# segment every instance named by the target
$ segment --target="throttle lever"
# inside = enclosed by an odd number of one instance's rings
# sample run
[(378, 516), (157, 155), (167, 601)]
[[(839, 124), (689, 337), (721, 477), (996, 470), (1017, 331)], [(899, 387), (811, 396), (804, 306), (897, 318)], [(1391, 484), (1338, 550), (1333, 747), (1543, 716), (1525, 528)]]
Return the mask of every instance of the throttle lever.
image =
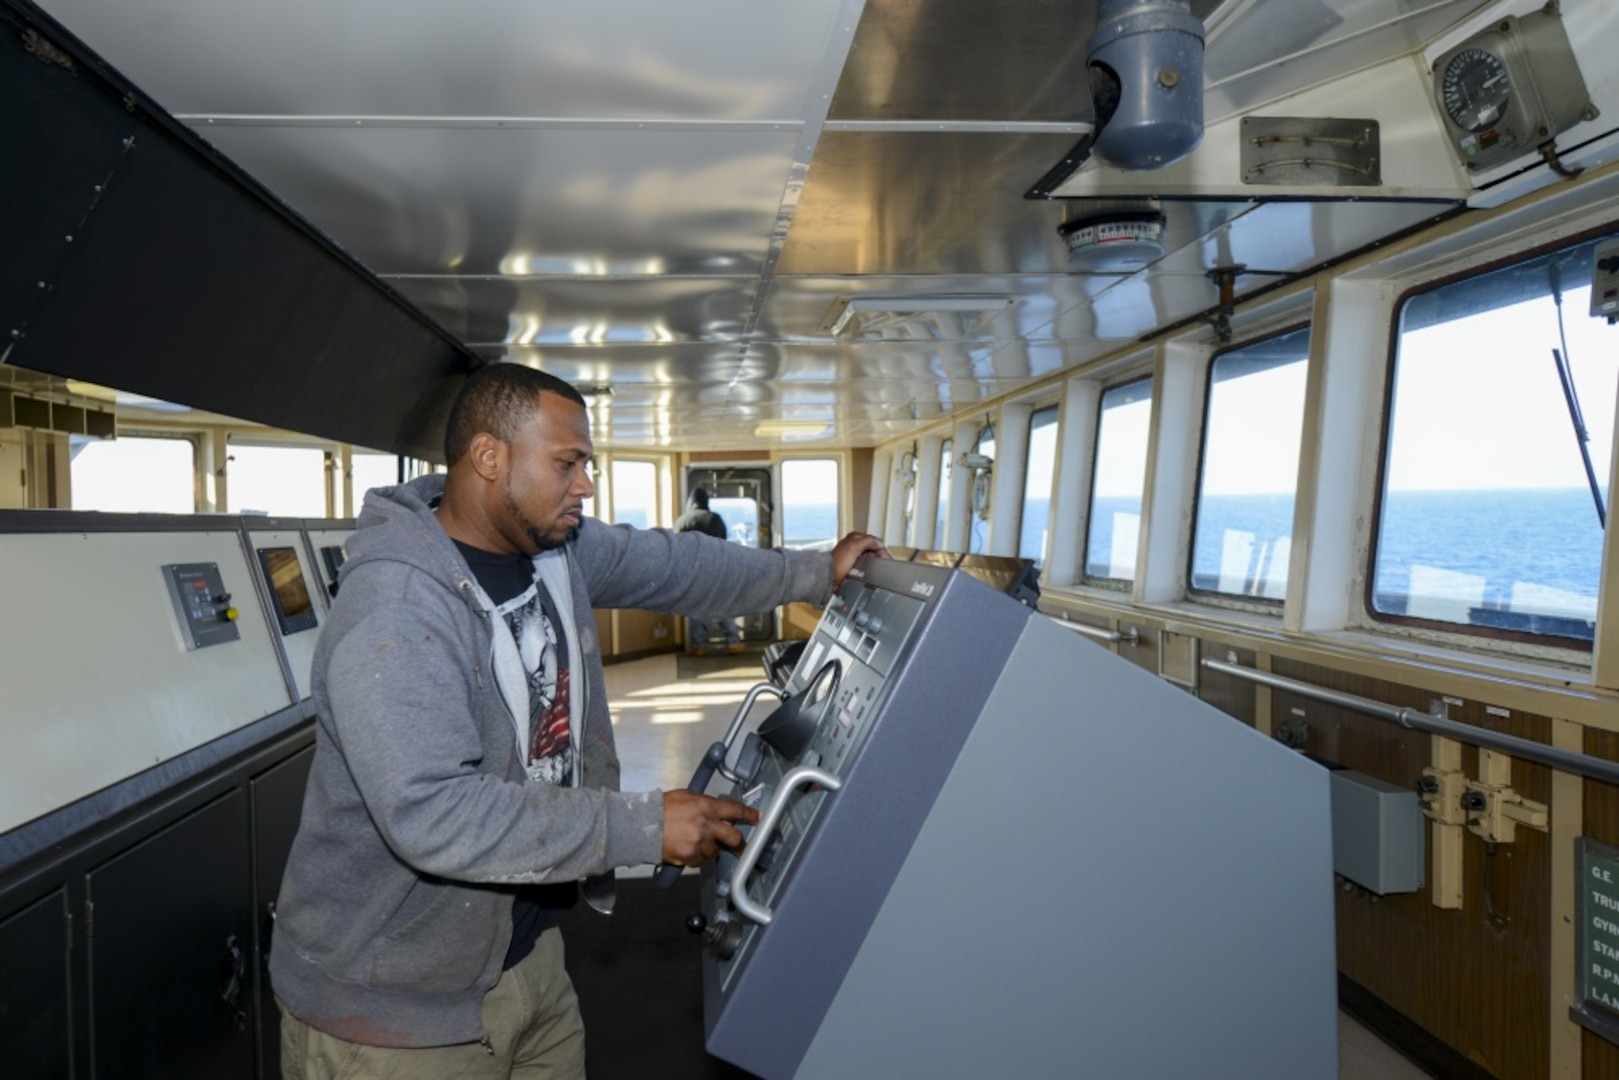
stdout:
[[(768, 692), (784, 699), (786, 693), (769, 684), (760, 684), (751, 688), (738, 710), (724, 739), (713, 743), (705, 753), (693, 774), (686, 790), (703, 794), (716, 771), (737, 783), (739, 779), (726, 768), (724, 763), (748, 713), (761, 694)], [(683, 868), (675, 864), (658, 863), (652, 879), (655, 888), (666, 889), (671, 888), (681, 875)]]

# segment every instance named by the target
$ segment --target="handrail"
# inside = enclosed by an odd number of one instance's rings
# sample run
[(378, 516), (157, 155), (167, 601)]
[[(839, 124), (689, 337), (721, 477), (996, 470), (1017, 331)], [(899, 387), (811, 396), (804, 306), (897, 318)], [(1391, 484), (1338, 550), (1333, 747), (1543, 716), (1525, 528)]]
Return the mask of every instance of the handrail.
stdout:
[(1065, 618), (1050, 617), (1057, 625), (1102, 642), (1111, 644), (1124, 643), (1136, 646), (1139, 642), (1139, 630), (1133, 626), (1121, 631), (1108, 629), (1070, 621)]
[(1597, 780), (1619, 784), (1619, 763), (1455, 721), (1443, 716), (1388, 704), (1236, 664), (1206, 658), (1201, 661), (1204, 668), (1356, 711), (1411, 729), (1447, 737)]

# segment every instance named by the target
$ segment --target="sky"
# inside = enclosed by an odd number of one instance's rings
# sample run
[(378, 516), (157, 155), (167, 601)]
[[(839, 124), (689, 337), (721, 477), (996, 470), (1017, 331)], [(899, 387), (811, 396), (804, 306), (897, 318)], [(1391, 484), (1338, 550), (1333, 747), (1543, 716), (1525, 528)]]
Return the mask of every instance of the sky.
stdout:
[[(1551, 350), (1560, 346), (1554, 301), (1546, 297), (1407, 333), (1401, 338), (1389, 484), (1390, 490), (1454, 490), (1585, 487), (1588, 482)], [(1296, 486), (1305, 374), (1302, 362), (1220, 382), (1214, 386), (1214, 418), (1205, 455), (1204, 490), (1211, 494), (1290, 493)], [(1588, 316), (1589, 287), (1564, 295), (1564, 322), (1571, 366), (1599, 482), (1607, 485), (1619, 384), (1619, 328)], [(1107, 412), (1096, 494), (1107, 497), (1141, 492), (1151, 403), (1143, 400)]]

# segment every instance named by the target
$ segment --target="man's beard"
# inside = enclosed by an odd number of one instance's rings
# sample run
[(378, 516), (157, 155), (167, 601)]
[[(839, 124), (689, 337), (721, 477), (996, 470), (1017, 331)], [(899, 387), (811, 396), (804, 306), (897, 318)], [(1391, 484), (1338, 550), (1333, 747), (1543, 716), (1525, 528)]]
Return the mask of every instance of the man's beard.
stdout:
[(538, 526), (524, 516), (512, 495), (508, 479), (505, 495), (509, 510), (515, 519), (521, 522), (527, 535), (539, 552), (545, 552), (562, 546), (574, 538), (578, 529), (571, 528), (559, 539), (552, 539), (543, 533)]
[(525, 529), (540, 553), (562, 547), (574, 539), (579, 531), (575, 528), (569, 528), (560, 539), (553, 540), (546, 537), (534, 526), (525, 521)]

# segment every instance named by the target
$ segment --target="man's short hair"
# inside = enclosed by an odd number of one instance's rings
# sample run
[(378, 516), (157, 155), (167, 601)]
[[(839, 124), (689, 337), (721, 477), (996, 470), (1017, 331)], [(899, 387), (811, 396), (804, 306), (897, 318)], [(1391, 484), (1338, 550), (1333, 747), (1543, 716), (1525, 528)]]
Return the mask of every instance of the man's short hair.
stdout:
[(495, 362), (477, 369), (466, 378), (451, 409), (446, 427), (444, 448), (446, 465), (453, 465), (466, 454), (474, 437), (480, 433), (487, 433), (508, 444), (538, 407), (541, 395), (553, 392), (583, 407), (587, 407), (584, 398), (572, 385), (556, 376), (518, 363)]

